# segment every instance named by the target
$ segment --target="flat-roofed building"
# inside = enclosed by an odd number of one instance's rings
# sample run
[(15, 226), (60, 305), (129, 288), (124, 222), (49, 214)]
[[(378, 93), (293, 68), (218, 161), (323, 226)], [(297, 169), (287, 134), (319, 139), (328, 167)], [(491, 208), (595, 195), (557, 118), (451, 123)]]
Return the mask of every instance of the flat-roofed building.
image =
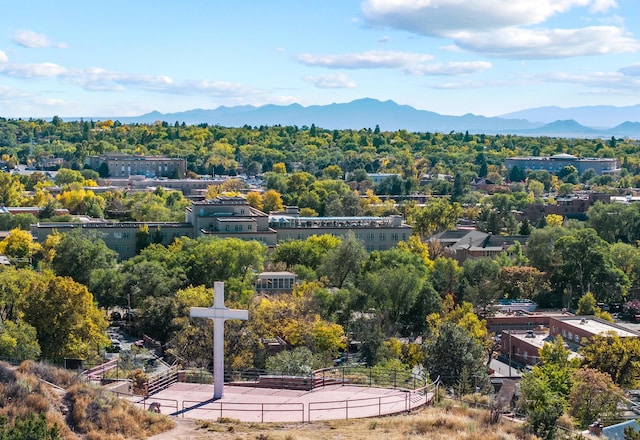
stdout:
[(257, 275), (255, 281), (255, 288), (258, 293), (291, 293), (297, 282), (297, 274), (287, 271), (280, 271), (278, 272), (263, 272)]
[(620, 325), (592, 316), (565, 316), (563, 317), (552, 317), (549, 322), (550, 334), (553, 336), (561, 335), (565, 341), (570, 341), (578, 344), (582, 344), (584, 340), (588, 340), (594, 336), (600, 334), (604, 334), (608, 332), (613, 332), (620, 337), (629, 337), (636, 338), (640, 337), (640, 333), (632, 330)]
[(89, 167), (97, 171), (105, 165), (108, 172), (108, 177), (118, 177), (122, 178), (134, 175), (142, 175), (148, 177), (157, 177), (184, 178), (186, 171), (186, 159), (182, 158), (171, 158), (163, 156), (152, 156), (130, 155), (119, 153), (111, 153), (102, 155), (88, 156), (85, 162)]
[(509, 170), (517, 166), (519, 169), (527, 171), (536, 171), (543, 170), (553, 174), (558, 174), (565, 166), (574, 166), (579, 174), (589, 169), (593, 169), (597, 175), (614, 174), (621, 170), (619, 160), (611, 158), (580, 158), (570, 154), (563, 153), (552, 156), (545, 156), (541, 157), (537, 156), (515, 157), (505, 159), (505, 167)]
[(221, 196), (215, 199), (192, 202), (192, 205), (186, 208), (186, 222), (193, 224), (194, 237), (205, 235), (214, 235), (227, 238), (232, 237), (249, 240), (256, 240), (270, 247), (276, 246), (278, 237), (276, 231), (269, 226), (269, 216), (265, 213), (250, 206), (244, 197), (236, 196), (232, 197), (226, 196)]
[(393, 248), (401, 241), (407, 241), (412, 234), (413, 228), (405, 223), (401, 216), (396, 215), (384, 217), (303, 217), (298, 215), (296, 207), (289, 207), (282, 213), (272, 213), (269, 217), (269, 225), (277, 232), (278, 241), (297, 240), (305, 240), (314, 235), (322, 235), (327, 234), (342, 237), (350, 232), (354, 232), (355, 238), (363, 243), (367, 251), (386, 250)]

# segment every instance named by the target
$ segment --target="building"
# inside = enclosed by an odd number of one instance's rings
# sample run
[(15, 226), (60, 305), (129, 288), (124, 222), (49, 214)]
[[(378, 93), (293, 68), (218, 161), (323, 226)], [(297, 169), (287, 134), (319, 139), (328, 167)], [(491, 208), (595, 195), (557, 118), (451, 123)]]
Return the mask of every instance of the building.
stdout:
[(572, 356), (577, 356), (577, 350), (595, 335), (613, 332), (622, 337), (640, 337), (640, 332), (634, 331), (617, 324), (609, 322), (593, 316), (576, 316), (565, 313), (559, 314), (534, 314), (525, 313), (513, 315), (504, 315), (487, 319), (487, 325), (490, 331), (500, 332), (500, 348), (502, 357), (522, 365), (535, 365), (539, 360), (538, 350), (547, 342), (552, 342), (557, 336), (561, 336), (569, 349), (573, 352)]
[(291, 293), (297, 282), (297, 275), (294, 273), (286, 271), (282, 271), (280, 272), (263, 272), (257, 275), (255, 281), (255, 288), (258, 293), (270, 294), (271, 293)]
[(589, 192), (556, 198), (556, 204), (539, 203), (533, 203), (528, 205), (523, 214), (532, 222), (537, 222), (540, 218), (550, 214), (555, 214), (560, 215), (565, 218), (572, 218), (582, 220), (586, 219), (588, 209), (598, 201), (605, 203), (610, 203), (611, 197), (609, 194)]
[(505, 161), (505, 167), (509, 170), (516, 166), (521, 169), (527, 171), (536, 171), (543, 170), (553, 174), (558, 174), (565, 166), (574, 166), (580, 174), (589, 169), (593, 169), (597, 175), (614, 174), (620, 171), (620, 162), (618, 159), (604, 158), (579, 158), (570, 154), (561, 153), (553, 156), (537, 157), (539, 156), (517, 157), (507, 158)]
[(350, 231), (354, 233), (355, 238), (363, 242), (367, 251), (386, 250), (395, 247), (399, 241), (406, 241), (411, 236), (413, 228), (402, 221), (402, 217), (396, 215), (385, 217), (300, 217), (298, 207), (287, 207), (285, 211), (269, 214), (269, 226), (277, 232), (278, 241), (297, 240), (304, 240), (313, 235), (321, 235), (328, 234), (340, 237), (344, 236)]
[(461, 262), (469, 258), (476, 258), (487, 257), (492, 258), (503, 252), (509, 252), (509, 248), (519, 241), (523, 249), (529, 236), (509, 236), (495, 235), (473, 229), (458, 229), (440, 232), (430, 238), (436, 241), (442, 246), (448, 250), (452, 257)]
[(283, 213), (271, 216), (250, 206), (244, 197), (236, 196), (232, 197), (222, 196), (215, 199), (194, 202), (185, 209), (185, 222), (119, 222), (99, 220), (82, 223), (40, 222), (31, 226), (32, 235), (40, 243), (44, 242), (47, 236), (56, 231), (63, 233), (76, 228), (99, 233), (109, 248), (115, 250), (121, 259), (130, 258), (136, 254), (136, 234), (147, 224), (152, 241), (166, 245), (170, 244), (176, 237), (185, 236), (193, 239), (202, 236), (217, 236), (223, 238), (237, 238), (245, 240), (256, 240), (273, 249), (280, 240), (305, 239), (313, 235), (329, 234), (340, 237), (352, 230), (357, 239), (361, 240), (368, 251), (389, 249), (397, 245), (398, 241), (406, 241), (412, 233), (412, 227), (405, 224), (400, 216), (378, 217), (298, 217), (298, 207), (291, 207)]
[(375, 185), (378, 185), (388, 178), (395, 176), (401, 179), (401, 175), (396, 173), (367, 173), (368, 177), (372, 180)]
[(269, 216), (265, 213), (250, 206), (245, 198), (237, 196), (232, 197), (221, 196), (215, 199), (192, 202), (192, 205), (186, 208), (186, 222), (193, 225), (193, 237), (205, 235), (214, 235), (226, 238), (230, 237), (251, 240), (256, 240), (270, 247), (277, 245), (277, 232), (270, 227)]
[(189, 223), (165, 222), (120, 222), (103, 221), (99, 222), (84, 222), (80, 223), (58, 222), (41, 222), (31, 226), (31, 232), (36, 242), (43, 243), (49, 235), (55, 232), (60, 233), (66, 233), (78, 228), (84, 232), (92, 232), (98, 234), (104, 241), (107, 247), (117, 252), (119, 259), (129, 259), (137, 254), (136, 238), (142, 227), (147, 226), (151, 237), (153, 241), (167, 246), (173, 242), (175, 238), (185, 236), (193, 238), (193, 225)]
[(183, 178), (186, 173), (186, 159), (180, 158), (170, 158), (162, 156), (151, 156), (129, 155), (118, 153), (111, 153), (97, 156), (88, 156), (85, 162), (89, 167), (97, 171), (106, 167), (108, 173), (108, 177), (118, 177), (123, 178), (135, 175), (142, 175), (149, 178), (154, 177)]

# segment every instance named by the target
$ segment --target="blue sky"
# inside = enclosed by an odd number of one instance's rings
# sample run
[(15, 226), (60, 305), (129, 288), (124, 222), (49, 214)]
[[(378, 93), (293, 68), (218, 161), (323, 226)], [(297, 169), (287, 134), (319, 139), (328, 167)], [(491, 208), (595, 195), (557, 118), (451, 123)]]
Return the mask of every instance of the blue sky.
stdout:
[(212, 109), (221, 106), (279, 104), (323, 105), (370, 97), (451, 115), (470, 113), (493, 116), (527, 108), (551, 105), (566, 107), (603, 104), (621, 106), (640, 104), (640, 3), (636, 0), (193, 0), (174, 1), (156, 0), (70, 1), (31, 0), (5, 5), (0, 16), (0, 117), (80, 117), (133, 116), (155, 110), (165, 113), (199, 108)]

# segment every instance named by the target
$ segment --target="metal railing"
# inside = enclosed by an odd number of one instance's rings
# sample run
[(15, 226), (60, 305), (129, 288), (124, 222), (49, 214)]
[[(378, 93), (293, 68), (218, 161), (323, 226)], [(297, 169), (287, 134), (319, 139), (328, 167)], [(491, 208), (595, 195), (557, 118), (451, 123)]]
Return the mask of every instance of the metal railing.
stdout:
[(180, 416), (184, 417), (185, 413), (196, 410), (201, 411), (206, 411), (217, 414), (220, 419), (226, 417), (231, 418), (238, 413), (254, 413), (256, 416), (256, 420), (262, 423), (277, 420), (269, 420), (268, 415), (272, 414), (283, 413), (300, 412), (300, 422), (305, 422), (305, 416), (304, 403), (262, 403), (207, 401), (203, 402), (186, 400), (182, 402), (182, 407), (181, 411), (170, 415)]

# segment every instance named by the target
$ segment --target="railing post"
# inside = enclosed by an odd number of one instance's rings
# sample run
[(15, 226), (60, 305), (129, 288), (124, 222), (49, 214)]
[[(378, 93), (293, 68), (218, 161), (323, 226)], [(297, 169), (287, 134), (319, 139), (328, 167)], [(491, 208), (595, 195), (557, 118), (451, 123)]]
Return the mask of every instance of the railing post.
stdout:
[(264, 403), (262, 403), (261, 406), (261, 423), (264, 423)]
[(350, 419), (349, 418), (348, 413), (349, 402), (347, 399), (345, 402), (345, 408), (346, 420)]
[(383, 398), (379, 397), (378, 396), (379, 406), (378, 404), (379, 408), (379, 411), (378, 416), (381, 416), (381, 399)]

